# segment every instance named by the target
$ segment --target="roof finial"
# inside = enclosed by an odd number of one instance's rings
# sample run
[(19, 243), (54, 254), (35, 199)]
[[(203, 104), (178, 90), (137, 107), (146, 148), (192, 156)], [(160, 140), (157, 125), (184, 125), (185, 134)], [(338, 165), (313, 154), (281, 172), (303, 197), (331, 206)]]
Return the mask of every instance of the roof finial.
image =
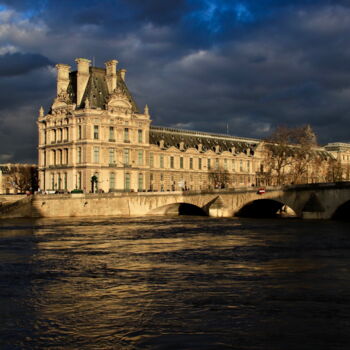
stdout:
[(88, 109), (90, 108), (90, 103), (88, 98), (86, 98), (85, 101), (85, 108)]
[(44, 109), (42, 105), (39, 110), (39, 117), (43, 117), (44, 115)]
[(144, 114), (148, 116), (149, 116), (149, 108), (147, 104), (146, 104), (144, 108)]

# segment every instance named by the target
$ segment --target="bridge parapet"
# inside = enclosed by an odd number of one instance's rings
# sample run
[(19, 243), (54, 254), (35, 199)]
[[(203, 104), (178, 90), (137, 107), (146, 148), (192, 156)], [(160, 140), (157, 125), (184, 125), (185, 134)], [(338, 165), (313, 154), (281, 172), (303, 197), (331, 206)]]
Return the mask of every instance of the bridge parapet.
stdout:
[[(291, 207), (298, 217), (327, 219), (332, 217), (338, 207), (350, 200), (350, 182), (338, 183), (296, 185), (277, 187), (266, 187), (266, 193), (258, 194), (258, 188), (254, 187), (231, 189), (222, 189), (207, 191), (141, 192), (124, 192), (93, 194), (58, 194), (38, 195), (32, 196), (33, 200), (25, 204), (31, 207), (31, 213), (32, 217), (107, 216), (137, 216), (174, 213), (176, 208), (197, 208), (212, 216), (228, 217), (236, 214), (245, 206), (255, 201), (264, 200), (264, 204), (272, 201)], [(16, 212), (16, 206), (13, 206), (12, 217), (16, 216), (21, 217), (23, 210)], [(29, 208), (26, 213), (30, 212)]]

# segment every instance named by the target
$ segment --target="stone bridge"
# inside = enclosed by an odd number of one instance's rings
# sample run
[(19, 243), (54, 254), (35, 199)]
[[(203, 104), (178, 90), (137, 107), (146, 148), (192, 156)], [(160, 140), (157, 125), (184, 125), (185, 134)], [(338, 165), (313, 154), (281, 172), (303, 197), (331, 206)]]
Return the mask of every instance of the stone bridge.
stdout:
[(38, 195), (19, 199), (8, 204), (0, 198), (0, 218), (17, 217), (77, 217), (100, 216), (132, 216), (155, 215), (207, 215), (217, 217), (243, 216), (248, 217), (269, 217), (274, 215), (279, 211), (287, 207), (291, 209), (297, 217), (322, 219), (339, 218), (347, 218), (350, 213), (350, 182), (315, 184), (266, 188), (265, 194), (259, 194), (256, 188), (244, 188), (233, 190), (196, 191), (184, 192), (153, 192), (94, 194)]

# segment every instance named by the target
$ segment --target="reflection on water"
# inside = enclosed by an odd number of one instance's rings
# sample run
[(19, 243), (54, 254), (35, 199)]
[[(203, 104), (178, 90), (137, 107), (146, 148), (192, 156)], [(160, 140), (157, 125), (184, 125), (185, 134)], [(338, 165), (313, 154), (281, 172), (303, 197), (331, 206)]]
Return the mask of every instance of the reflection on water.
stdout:
[(157, 218), (129, 219), (53, 219), (0, 221), (0, 349), (264, 349), (347, 349), (350, 342), (350, 227), (347, 223), (286, 220), (216, 219), (199, 217)]

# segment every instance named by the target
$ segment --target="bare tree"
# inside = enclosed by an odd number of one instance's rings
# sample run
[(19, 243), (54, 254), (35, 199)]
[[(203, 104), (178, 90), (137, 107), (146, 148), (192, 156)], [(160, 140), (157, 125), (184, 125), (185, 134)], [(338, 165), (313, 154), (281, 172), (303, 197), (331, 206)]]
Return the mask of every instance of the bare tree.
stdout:
[(9, 185), (15, 189), (19, 192), (33, 191), (37, 190), (38, 179), (37, 168), (32, 165), (10, 165), (9, 168), (9, 172), (8, 181)]
[(309, 125), (301, 127), (289, 128), (280, 125), (265, 142), (265, 156), (264, 163), (265, 167), (264, 171), (266, 176), (269, 180), (270, 184), (281, 185), (288, 183), (303, 183), (308, 182), (308, 175), (311, 162), (317, 154), (313, 149), (317, 146), (316, 136)]
[(208, 175), (209, 183), (215, 188), (227, 188), (230, 180), (230, 176), (228, 171), (222, 167), (218, 167), (220, 168), (210, 171)]
[(329, 159), (327, 169), (327, 176), (326, 178), (327, 182), (338, 182), (343, 180), (343, 176), (344, 170), (340, 161), (336, 159)]

